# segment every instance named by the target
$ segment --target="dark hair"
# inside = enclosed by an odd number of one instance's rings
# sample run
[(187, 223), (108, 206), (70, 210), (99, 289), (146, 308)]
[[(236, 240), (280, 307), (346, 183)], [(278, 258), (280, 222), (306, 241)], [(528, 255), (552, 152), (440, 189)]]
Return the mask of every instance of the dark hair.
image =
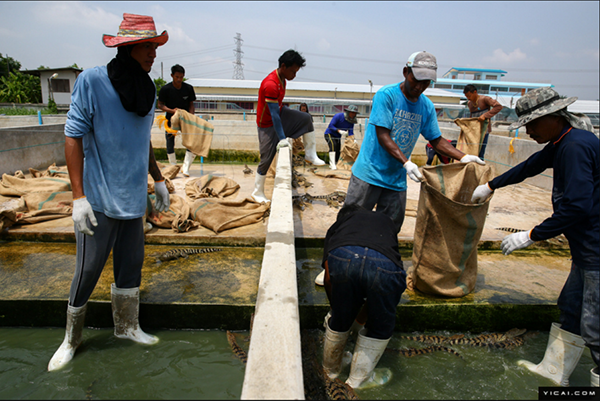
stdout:
[(184, 76), (185, 74), (185, 69), (181, 65), (177, 64), (171, 67), (171, 74), (174, 74), (178, 72), (183, 74)]
[(308, 114), (309, 110), (308, 105), (305, 103), (301, 103), (299, 107), (299, 111), (301, 111), (302, 107), (304, 106), (306, 107), (306, 111)]
[(362, 210), (364, 211), (368, 210), (357, 204), (347, 204), (349, 205), (344, 204), (344, 205), (340, 210), (338, 213), (337, 218), (336, 220), (340, 220), (344, 218), (348, 215)]
[(464, 89), (463, 92), (464, 94), (477, 91), (477, 88), (472, 84), (467, 84)]
[(282, 54), (278, 60), (280, 68), (283, 64), (287, 67), (292, 67), (294, 64), (300, 67), (304, 67), (306, 61), (301, 55), (301, 54), (294, 50), (290, 49)]

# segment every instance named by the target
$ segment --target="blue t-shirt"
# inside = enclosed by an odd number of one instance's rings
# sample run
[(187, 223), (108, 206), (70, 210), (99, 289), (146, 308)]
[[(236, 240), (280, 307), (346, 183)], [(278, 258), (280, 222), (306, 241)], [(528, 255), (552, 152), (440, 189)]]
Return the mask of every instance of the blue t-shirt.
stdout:
[(434, 105), (425, 95), (421, 94), (417, 102), (412, 102), (405, 98), (398, 83), (385, 86), (378, 90), (373, 99), (373, 106), (369, 121), (359, 155), (352, 169), (353, 175), (369, 184), (397, 191), (406, 191), (406, 172), (401, 162), (392, 157), (378, 142), (375, 126), (379, 126), (389, 129), (391, 138), (398, 146), (404, 155), (409, 158), (420, 134), (429, 141), (433, 140), (441, 136)]
[(341, 138), (341, 134), (337, 132), (338, 129), (347, 130), (350, 136), (354, 135), (353, 130), (354, 124), (346, 121), (344, 112), (342, 112), (334, 115), (327, 128), (324, 135), (330, 135), (335, 138)]
[(143, 118), (132, 112), (126, 111), (123, 107), (121, 101), (108, 76), (106, 66), (101, 66), (83, 71), (76, 80), (72, 96), (72, 101), (65, 126), (65, 135), (74, 138), (82, 138), (84, 153), (84, 167), (83, 182), (84, 192), (93, 210), (100, 212), (111, 218), (126, 220), (142, 217), (146, 209), (150, 140), (155, 107)]

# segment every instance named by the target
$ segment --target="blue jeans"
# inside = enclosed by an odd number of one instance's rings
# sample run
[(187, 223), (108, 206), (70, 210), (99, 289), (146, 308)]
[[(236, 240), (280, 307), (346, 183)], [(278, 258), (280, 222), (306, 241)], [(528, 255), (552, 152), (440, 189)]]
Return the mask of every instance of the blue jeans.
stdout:
[(349, 330), (366, 298), (368, 319), (365, 325), (368, 337), (380, 339), (387, 339), (391, 337), (394, 331), (396, 315), (396, 308), (406, 287), (406, 274), (402, 267), (398, 266), (382, 254), (369, 248), (356, 246), (343, 246), (330, 251), (327, 259), (331, 285), (331, 317), (329, 321), (330, 328), (335, 331), (342, 332)]
[(597, 270), (588, 270), (580, 269), (573, 263), (571, 267), (571, 271), (558, 299), (558, 306), (561, 312), (560, 317), (561, 329), (562, 329), (581, 336), (586, 345), (590, 349), (593, 360), (598, 367), (600, 360), (600, 336), (599, 307), (600, 309), (599, 297), (600, 289), (599, 280), (600, 272)]

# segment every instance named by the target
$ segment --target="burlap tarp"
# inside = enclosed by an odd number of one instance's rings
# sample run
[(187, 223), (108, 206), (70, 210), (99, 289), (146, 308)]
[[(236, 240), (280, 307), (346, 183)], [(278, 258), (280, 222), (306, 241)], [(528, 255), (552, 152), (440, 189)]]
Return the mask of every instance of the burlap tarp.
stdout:
[(34, 224), (39, 222), (61, 218), (72, 215), (73, 197), (71, 191), (62, 192), (30, 193), (22, 196), (27, 211), (23, 213), (17, 213), (17, 220), (15, 224)]
[(67, 166), (63, 166), (57, 167), (55, 163), (54, 163), (45, 170), (46, 171), (41, 172), (33, 168), (29, 168), (30, 173), (34, 178), (43, 177), (61, 177), (66, 179), (70, 179), (68, 171)]
[(200, 199), (194, 202), (191, 206), (191, 217), (205, 227), (218, 234), (222, 231), (255, 223), (262, 221), (267, 216), (270, 209), (270, 203), (259, 203), (249, 197), (242, 200), (231, 201), (211, 199)]
[(9, 196), (22, 196), (29, 193), (44, 192), (56, 192), (71, 191), (70, 178), (54, 177), (20, 178), (19, 178), (4, 173), (0, 185), (0, 195)]
[(151, 204), (148, 208), (151, 212), (147, 215), (146, 220), (150, 222), (154, 225), (163, 228), (172, 228), (173, 231), (178, 232), (186, 232), (199, 226), (199, 223), (190, 219), (190, 205), (181, 197), (177, 195), (170, 195), (170, 204), (168, 210), (162, 212), (158, 212), (155, 207), (156, 199), (155, 195), (150, 195), (149, 197)]
[(208, 174), (201, 177), (189, 180), (185, 185), (185, 192), (188, 197), (193, 200), (204, 198), (218, 198), (220, 199), (236, 195), (240, 188), (240, 185), (230, 178), (222, 177), (216, 177), (211, 174)]
[(456, 148), (466, 154), (475, 155), (475, 156), (479, 155), (480, 148), (485, 134), (487, 131), (489, 120), (479, 121), (478, 118), (460, 118), (454, 120), (454, 123), (460, 127), (461, 131), (458, 139)]
[(481, 204), (472, 204), (470, 200), (475, 188), (493, 178), (493, 172), (490, 166), (482, 166), (475, 163), (456, 163), (422, 168), (424, 179), (421, 185), (414, 239), (412, 262), (413, 268), (407, 278), (407, 287), (412, 290), (417, 289), (424, 293), (449, 297), (461, 297), (468, 294), (474, 289), (477, 277), (477, 247), (484, 225), (490, 199)]
[(188, 150), (198, 156), (204, 157), (208, 157), (214, 130), (214, 126), (205, 120), (182, 109), (178, 109), (175, 114), (171, 117), (171, 129), (177, 130), (181, 131), (183, 146)]

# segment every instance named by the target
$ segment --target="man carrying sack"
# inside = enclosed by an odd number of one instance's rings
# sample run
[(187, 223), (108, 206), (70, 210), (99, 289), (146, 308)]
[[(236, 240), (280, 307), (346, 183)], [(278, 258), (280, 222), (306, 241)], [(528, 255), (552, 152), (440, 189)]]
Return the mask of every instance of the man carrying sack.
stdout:
[(575, 102), (577, 97), (562, 98), (552, 88), (540, 88), (531, 91), (518, 100), (515, 110), (519, 119), (508, 128), (513, 129), (525, 126), (529, 136), (539, 144), (547, 144), (544, 148), (510, 170), (475, 189), (472, 196), (472, 202), (482, 202), (498, 189), (540, 174), (548, 168), (553, 168), (553, 182), (552, 199), (554, 214), (529, 231), (522, 231), (506, 236), (502, 242), (502, 250), (505, 255), (529, 246), (535, 242), (552, 238), (562, 233), (568, 240), (572, 258), (571, 271), (557, 301), (560, 312), (560, 324), (552, 323), (547, 349), (542, 362), (536, 365), (525, 360), (517, 363), (563, 386), (568, 386), (570, 376), (577, 364), (586, 345), (590, 350), (595, 366), (591, 371), (591, 386), (599, 386), (600, 343), (599, 303), (600, 237), (600, 144), (588, 119), (567, 111), (567, 106)]
[(168, 191), (155, 159), (150, 139), (156, 98), (156, 87), (149, 76), (156, 54), (156, 49), (168, 41), (168, 33), (157, 34), (153, 17), (130, 14), (124, 14), (117, 36), (103, 35), (105, 47), (117, 47), (117, 56), (106, 65), (85, 70), (77, 77), (65, 126), (65, 154), (73, 192), (73, 216), (77, 248), (75, 272), (70, 289), (67, 313), (66, 334), (63, 342), (50, 361), (48, 371), (60, 369), (70, 361), (81, 342), (87, 304), (111, 251), (113, 255), (115, 283), (111, 287), (113, 317), (116, 337), (129, 339), (142, 344), (155, 344), (159, 339), (142, 331), (138, 323), (139, 309), (139, 290), (144, 254), (144, 232), (143, 217), (146, 213), (148, 172), (155, 181), (156, 207), (159, 212), (168, 209), (170, 200)]

